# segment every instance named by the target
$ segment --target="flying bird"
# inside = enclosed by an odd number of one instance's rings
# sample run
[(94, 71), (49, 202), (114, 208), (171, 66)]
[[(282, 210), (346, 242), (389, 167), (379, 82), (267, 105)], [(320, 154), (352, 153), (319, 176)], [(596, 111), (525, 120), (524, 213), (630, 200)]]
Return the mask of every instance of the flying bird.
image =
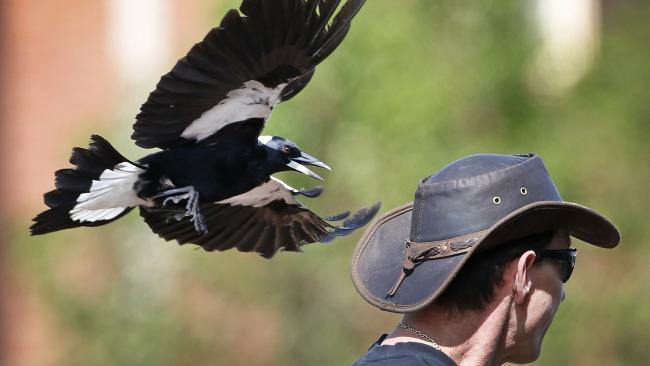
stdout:
[(301, 150), (297, 144), (283, 137), (260, 135), (275, 105), (293, 97), (308, 84), (317, 66), (339, 45), (349, 30), (352, 19), (363, 5), (363, 0), (285, 0), (244, 0), (239, 9), (228, 10), (218, 27), (214, 28), (163, 76), (137, 115), (132, 138), (139, 147), (162, 149), (135, 161), (125, 158), (102, 137), (93, 134), (89, 148), (74, 148), (70, 160), (74, 167), (55, 172), (55, 189), (43, 195), (49, 209), (36, 216), (30, 230), (35, 235), (76, 227), (104, 225), (123, 216), (136, 207), (153, 232), (166, 240), (197, 244), (208, 251), (234, 248), (271, 257), (279, 250), (300, 251), (303, 244), (330, 241), (337, 236), (348, 234), (369, 222), (379, 210), (379, 203), (351, 215), (347, 213), (321, 218), (296, 199), (301, 196), (309, 198), (318, 197), (323, 188), (295, 189), (271, 175), (283, 171), (296, 171), (316, 179), (323, 179), (307, 166), (331, 169), (326, 164)]

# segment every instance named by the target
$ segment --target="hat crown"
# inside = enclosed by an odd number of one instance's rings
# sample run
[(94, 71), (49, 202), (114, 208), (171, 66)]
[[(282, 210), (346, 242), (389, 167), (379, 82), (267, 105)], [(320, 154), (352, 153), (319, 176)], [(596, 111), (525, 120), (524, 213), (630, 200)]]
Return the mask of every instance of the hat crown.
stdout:
[(540, 157), (533, 154), (512, 155), (481, 154), (462, 158), (448, 165), (436, 173), (422, 180), (416, 190), (411, 225), (410, 240), (416, 242), (443, 240), (468, 234), (489, 228), (501, 219), (519, 208), (536, 201), (562, 201), (559, 193), (548, 173)]
[(533, 155), (509, 155), (487, 154), (478, 154), (462, 158), (451, 163), (429, 177), (424, 178), (422, 182), (430, 184), (473, 177), (513, 166), (530, 159)]

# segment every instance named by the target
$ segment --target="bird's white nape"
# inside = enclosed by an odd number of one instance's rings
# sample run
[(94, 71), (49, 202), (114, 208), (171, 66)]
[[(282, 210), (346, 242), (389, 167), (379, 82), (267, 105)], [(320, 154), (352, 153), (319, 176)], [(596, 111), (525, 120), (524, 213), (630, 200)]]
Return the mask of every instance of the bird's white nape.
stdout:
[(258, 137), (258, 142), (262, 144), (263, 145), (267, 145), (270, 140), (274, 137), (272, 136), (267, 135), (263, 135)]

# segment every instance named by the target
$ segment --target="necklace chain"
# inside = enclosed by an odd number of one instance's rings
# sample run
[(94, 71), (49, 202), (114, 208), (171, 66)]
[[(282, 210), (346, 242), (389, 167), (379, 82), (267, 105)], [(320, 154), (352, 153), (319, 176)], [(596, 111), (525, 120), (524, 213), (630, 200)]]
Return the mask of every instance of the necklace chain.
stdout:
[(432, 344), (434, 348), (440, 351), (442, 351), (440, 346), (430, 337), (421, 331), (401, 322), (396, 325), (400, 328), (404, 329), (414, 334)]

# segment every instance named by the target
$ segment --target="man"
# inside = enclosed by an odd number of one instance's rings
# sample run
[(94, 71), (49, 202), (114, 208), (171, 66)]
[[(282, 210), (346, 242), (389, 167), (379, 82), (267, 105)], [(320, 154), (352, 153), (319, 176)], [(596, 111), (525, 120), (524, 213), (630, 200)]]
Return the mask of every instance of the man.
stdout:
[(610, 221), (589, 208), (562, 200), (541, 159), (533, 154), (519, 155), (475, 155), (458, 160), (420, 182), (413, 203), (394, 209), (375, 222), (358, 244), (352, 260), (352, 278), (357, 289), (365, 300), (382, 310), (404, 314), (402, 320), (392, 332), (381, 337), (354, 365), (460, 365), (500, 365), (506, 362), (529, 363), (538, 358), (544, 335), (565, 295), (563, 285), (569, 278), (575, 265), (576, 249), (569, 249), (571, 236), (600, 247), (613, 248), (620, 242), (620, 233)]

